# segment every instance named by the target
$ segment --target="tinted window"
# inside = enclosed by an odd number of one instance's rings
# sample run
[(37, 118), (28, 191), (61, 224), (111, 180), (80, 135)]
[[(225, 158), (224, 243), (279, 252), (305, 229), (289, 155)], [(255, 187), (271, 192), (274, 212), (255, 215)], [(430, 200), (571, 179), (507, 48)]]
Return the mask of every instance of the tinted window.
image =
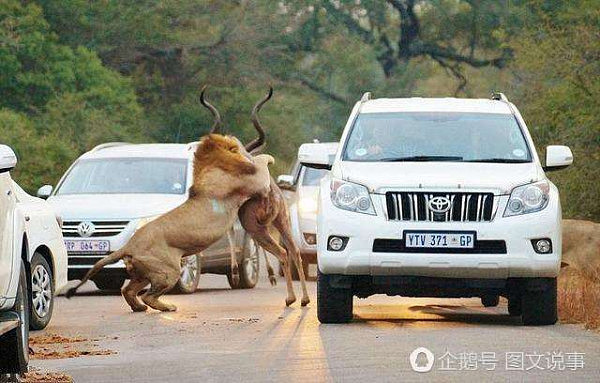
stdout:
[(530, 162), (532, 158), (520, 128), (514, 116), (505, 114), (473, 113), (406, 113), (379, 113), (359, 115), (348, 138), (343, 159), (355, 161), (418, 160), (438, 160), (508, 162)]

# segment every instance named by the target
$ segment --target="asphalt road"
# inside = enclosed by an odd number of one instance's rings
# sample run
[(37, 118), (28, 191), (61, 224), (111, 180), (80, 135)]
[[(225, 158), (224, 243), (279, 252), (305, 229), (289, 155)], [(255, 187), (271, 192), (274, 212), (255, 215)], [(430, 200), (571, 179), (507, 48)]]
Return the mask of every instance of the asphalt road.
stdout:
[[(34, 337), (50, 334), (94, 340), (88, 345), (91, 349), (113, 351), (111, 356), (82, 356), (68, 359), (32, 360), (30, 365), (45, 370), (65, 372), (73, 377), (75, 382), (201, 382), (386, 381), (541, 381), (600, 382), (600, 335), (579, 326), (562, 324), (546, 327), (524, 327), (516, 320), (507, 316), (505, 304), (489, 309), (483, 308), (477, 299), (413, 299), (379, 296), (355, 301), (355, 322), (345, 325), (320, 325), (316, 317), (315, 282), (308, 283), (312, 301), (308, 308), (301, 308), (298, 303), (289, 309), (284, 306), (285, 292), (283, 279), (273, 289), (264, 278), (254, 290), (231, 291), (224, 276), (203, 275), (200, 289), (194, 295), (171, 295), (166, 298), (180, 307), (176, 313), (132, 313), (120, 296), (100, 293), (90, 284), (81, 295), (69, 300), (61, 297), (56, 302), (54, 319), (45, 331), (33, 333)], [(426, 347), (434, 356), (430, 372), (414, 372), (408, 356), (418, 347)], [(420, 352), (415, 363), (417, 368), (427, 368), (428, 355)]]

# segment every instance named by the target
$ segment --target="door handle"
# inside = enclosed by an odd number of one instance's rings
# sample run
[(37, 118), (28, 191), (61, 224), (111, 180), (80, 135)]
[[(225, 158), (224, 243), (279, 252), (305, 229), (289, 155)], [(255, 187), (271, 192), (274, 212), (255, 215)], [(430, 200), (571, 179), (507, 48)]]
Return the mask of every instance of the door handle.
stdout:
[(6, 192), (6, 195), (9, 196), (12, 194), (12, 190), (8, 189)]

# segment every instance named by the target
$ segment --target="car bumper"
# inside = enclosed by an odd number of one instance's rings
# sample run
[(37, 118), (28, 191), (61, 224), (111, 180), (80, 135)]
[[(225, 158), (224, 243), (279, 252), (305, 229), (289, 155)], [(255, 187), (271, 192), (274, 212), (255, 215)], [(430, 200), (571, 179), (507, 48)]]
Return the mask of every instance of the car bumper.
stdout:
[(316, 213), (310, 212), (301, 213), (292, 208), (290, 212), (292, 216), (291, 225), (292, 223), (292, 235), (297, 246), (303, 257), (307, 257), (316, 260), (317, 248), (316, 244), (308, 243), (304, 234), (312, 235), (316, 235), (317, 225), (317, 218)]
[[(104, 268), (97, 273), (94, 278), (129, 278), (129, 276), (125, 268), (126, 267), (114, 267), (110, 268)], [(85, 269), (81, 268), (76, 269), (70, 268), (68, 271), (68, 280), (81, 280), (86, 274), (90, 268)]]
[[(135, 232), (135, 228), (137, 221), (131, 221), (124, 230), (117, 235), (106, 237), (94, 237), (86, 238), (65, 236), (63, 240), (80, 240), (84, 239), (93, 240), (102, 240), (109, 241), (109, 251), (105, 253), (95, 253), (67, 252), (67, 257), (68, 261), (67, 268), (68, 271), (67, 276), (67, 280), (77, 280), (82, 278), (92, 267), (95, 263), (111, 253), (118, 250), (126, 244)], [(100, 276), (104, 275), (127, 276), (125, 265), (121, 259), (116, 263), (105, 266), (98, 274)]]
[[(320, 211), (318, 221), (318, 263), (320, 271), (326, 274), (386, 276), (420, 276), (454, 278), (483, 278), (496, 279), (542, 277), (554, 277), (559, 274), (561, 255), (561, 211), (557, 192), (547, 207), (540, 212), (512, 217), (501, 217), (509, 196), (500, 196), (495, 218), (490, 222), (434, 222), (388, 221), (383, 211), (382, 201), (378, 201), (375, 194), (376, 216), (345, 211), (332, 206), (328, 195), (320, 200)], [(400, 251), (375, 249), (374, 245), (376, 240), (402, 240), (405, 230), (475, 231), (477, 240), (496, 244), (503, 241), (506, 249), (503, 253), (496, 250), (486, 252), (485, 247), (477, 253), (458, 253), (451, 250), (445, 252), (423, 250), (419, 253)], [(540, 238), (551, 238), (553, 250), (551, 254), (539, 254), (534, 251), (531, 240)], [(327, 239), (333, 235), (348, 237), (347, 246), (341, 251), (331, 251), (327, 249)]]

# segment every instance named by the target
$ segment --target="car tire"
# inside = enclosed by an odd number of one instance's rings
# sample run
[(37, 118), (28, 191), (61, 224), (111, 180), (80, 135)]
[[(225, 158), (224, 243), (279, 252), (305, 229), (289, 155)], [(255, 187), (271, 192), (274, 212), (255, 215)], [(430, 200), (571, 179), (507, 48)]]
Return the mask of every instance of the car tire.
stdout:
[(317, 315), (320, 322), (325, 324), (334, 323), (347, 323), (351, 321), (353, 317), (353, 294), (351, 288), (339, 288), (331, 286), (330, 276), (329, 276), (318, 271), (317, 280)]
[(6, 373), (9, 374), (22, 374), (26, 372), (29, 361), (29, 307), (27, 275), (24, 265), (21, 265), (17, 294), (14, 308), (20, 320), (20, 325), (16, 328), (0, 336), (0, 374)]
[(30, 330), (40, 330), (45, 328), (50, 321), (52, 316), (55, 293), (53, 276), (51, 268), (46, 259), (40, 254), (36, 252), (33, 256), (30, 266), (31, 284), (31, 290), (29, 295), (30, 313)]
[(259, 276), (259, 268), (260, 264), (259, 257), (259, 252), (253, 239), (247, 234), (245, 234), (243, 242), (242, 259), (238, 268), (239, 272), (239, 281), (237, 284), (233, 279), (230, 271), (227, 275), (228, 283), (232, 289), (247, 289), (254, 288), (258, 282)]
[(201, 273), (201, 255), (191, 255), (186, 257), (182, 258), (182, 262), (180, 278), (174, 287), (171, 291), (172, 293), (181, 294), (192, 294), (197, 290)]
[(557, 306), (557, 278), (535, 278), (527, 282), (522, 291), (522, 319), (524, 324), (530, 326), (547, 325), (551, 325), (556, 323), (558, 319)]
[(499, 296), (497, 295), (483, 295), (481, 298), (482, 305), (485, 307), (494, 307), (498, 306), (499, 302)]
[(521, 295), (520, 293), (516, 293), (508, 296), (508, 311), (510, 316), (520, 316), (522, 313), (522, 304)]
[(126, 279), (121, 277), (104, 277), (102, 278), (98, 278), (93, 280), (96, 285), (98, 289), (105, 291), (120, 291), (120, 290), (124, 284)]

